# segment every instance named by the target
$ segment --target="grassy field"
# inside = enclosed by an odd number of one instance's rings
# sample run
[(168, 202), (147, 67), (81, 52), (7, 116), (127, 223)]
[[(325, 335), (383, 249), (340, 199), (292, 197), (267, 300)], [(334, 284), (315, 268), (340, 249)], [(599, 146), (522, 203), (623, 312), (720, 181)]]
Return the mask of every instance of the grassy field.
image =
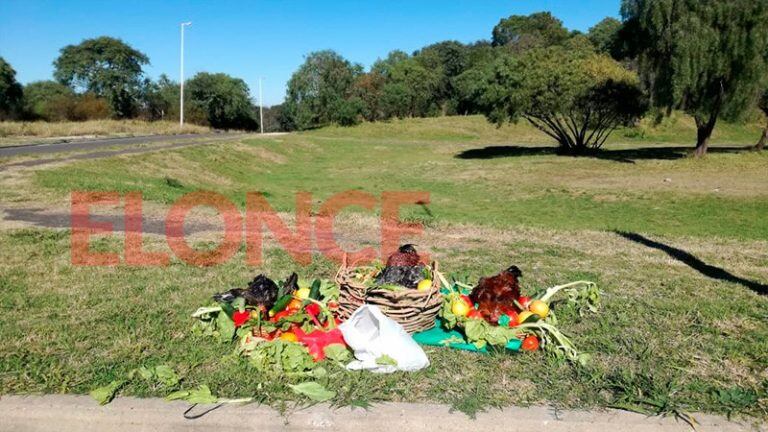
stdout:
[[(433, 366), (418, 373), (385, 375), (336, 372), (330, 386), (339, 392), (335, 403), (352, 404), (390, 400), (446, 402), (467, 413), (493, 406), (544, 403), (581, 408), (614, 406), (659, 413), (702, 411), (768, 418), (768, 226), (763, 218), (768, 212), (768, 155), (740, 151), (759, 136), (759, 126), (722, 125), (716, 132), (713, 152), (701, 161), (687, 158), (696, 130), (681, 116), (660, 126), (618, 131), (600, 156), (576, 158), (557, 156), (547, 138), (524, 124), (494, 128), (477, 116), (396, 121), (349, 128), (329, 128), (271, 139), (252, 139), (175, 150), (0, 171), (0, 200), (8, 206), (43, 206), (66, 209), (70, 190), (142, 190), (150, 213), (162, 214), (164, 208), (184, 193), (201, 188), (218, 191), (242, 206), (246, 191), (262, 191), (277, 210), (291, 212), (295, 191), (311, 191), (317, 203), (337, 192), (355, 189), (377, 194), (389, 190), (428, 190), (432, 202), (426, 207), (412, 206), (403, 212), (404, 218), (425, 222), (426, 233), (414, 242), (440, 260), (443, 270), (489, 276), (514, 263), (523, 269), (525, 291), (587, 277), (603, 289), (603, 307), (597, 315), (581, 318), (574, 309), (557, 309), (560, 326), (582, 350), (595, 354), (592, 363), (580, 368), (554, 360), (542, 353), (487, 356), (436, 348), (426, 349)], [(217, 291), (244, 283), (261, 270), (282, 279), (295, 269), (302, 275), (332, 276), (336, 266), (318, 255), (309, 267), (299, 267), (281, 250), (269, 249), (263, 267), (247, 267), (242, 256), (214, 268), (195, 268), (175, 261), (168, 268), (87, 268), (70, 266), (68, 232), (42, 229), (0, 230), (0, 303), (3, 309), (0, 354), (0, 387), (3, 393), (82, 392), (120, 377), (139, 365), (171, 364), (184, 375), (184, 386), (207, 384), (220, 396), (253, 396), (270, 405), (286, 407), (296, 399), (283, 378), (255, 373), (243, 360), (230, 356), (231, 348), (191, 336), (189, 314)], [(344, 214), (340, 228), (347, 240), (357, 244), (374, 241), (379, 228), (373, 211)], [(127, 395), (163, 395), (161, 390), (138, 382), (125, 389)], [(97, 242), (101, 249), (121, 250), (121, 235)], [(147, 239), (149, 248), (167, 249), (160, 238)]]
[(52, 138), (94, 136), (128, 136), (158, 134), (200, 133), (210, 132), (210, 128), (191, 124), (186, 124), (184, 128), (180, 129), (177, 122), (167, 121), (150, 122), (138, 120), (92, 120), (80, 122), (12, 122), (8, 121), (0, 122), (0, 146), (29, 141), (36, 139)]

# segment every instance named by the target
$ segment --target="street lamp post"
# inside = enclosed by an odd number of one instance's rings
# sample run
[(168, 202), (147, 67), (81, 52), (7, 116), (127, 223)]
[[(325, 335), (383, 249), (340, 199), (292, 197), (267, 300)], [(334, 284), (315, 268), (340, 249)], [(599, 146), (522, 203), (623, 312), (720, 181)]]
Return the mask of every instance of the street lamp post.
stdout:
[(180, 25), (181, 39), (180, 62), (180, 128), (183, 128), (184, 118), (184, 30), (185, 26), (189, 26), (193, 23), (189, 22), (181, 22)]
[(262, 85), (262, 79), (263, 78), (259, 77), (259, 102), (260, 124), (260, 133), (262, 134), (264, 133), (263, 122), (263, 106)]

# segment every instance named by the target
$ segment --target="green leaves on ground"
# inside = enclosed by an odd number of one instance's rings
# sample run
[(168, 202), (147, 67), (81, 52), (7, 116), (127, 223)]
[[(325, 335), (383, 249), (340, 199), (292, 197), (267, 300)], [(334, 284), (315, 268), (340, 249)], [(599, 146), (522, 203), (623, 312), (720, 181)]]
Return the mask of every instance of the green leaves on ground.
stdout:
[(104, 405), (112, 401), (117, 393), (117, 391), (125, 385), (127, 381), (125, 380), (115, 380), (105, 386), (94, 389), (88, 394), (100, 404), (100, 405)]
[(397, 366), (397, 361), (389, 355), (384, 354), (377, 358), (376, 359), (376, 364), (382, 366)]
[(218, 397), (212, 394), (210, 388), (206, 385), (202, 385), (194, 390), (184, 390), (173, 392), (166, 397), (166, 400), (170, 401), (177, 400), (182, 400), (196, 404), (209, 404), (218, 402)]
[(331, 399), (336, 396), (336, 392), (328, 389), (316, 382), (312, 381), (288, 386), (296, 393), (305, 396), (314, 401), (323, 402)]
[(105, 386), (94, 389), (88, 394), (102, 405), (109, 403), (116, 395), (118, 391), (126, 385), (132, 383), (136, 378), (140, 378), (152, 384), (159, 384), (166, 388), (171, 389), (179, 385), (181, 379), (175, 371), (170, 367), (166, 365), (159, 365), (152, 368), (142, 366), (129, 372), (126, 379), (115, 380)]
[(276, 372), (303, 373), (309, 371), (315, 367), (315, 363), (310, 355), (304, 347), (300, 344), (276, 340), (269, 343), (263, 343), (257, 344), (249, 354), (251, 364), (257, 368), (260, 372)]

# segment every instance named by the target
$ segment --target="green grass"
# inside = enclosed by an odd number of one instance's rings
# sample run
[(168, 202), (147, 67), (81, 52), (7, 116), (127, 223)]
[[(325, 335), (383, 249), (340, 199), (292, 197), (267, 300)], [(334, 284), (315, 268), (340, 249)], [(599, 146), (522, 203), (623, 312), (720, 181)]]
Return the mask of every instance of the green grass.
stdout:
[[(546, 403), (581, 408), (616, 406), (649, 413), (714, 412), (768, 419), (768, 298), (755, 292), (768, 283), (768, 226), (767, 155), (732, 150), (751, 143), (759, 127), (724, 125), (715, 139), (715, 151), (702, 161), (683, 157), (692, 140), (685, 118), (640, 132), (619, 131), (601, 157), (570, 158), (554, 155), (546, 138), (523, 123), (496, 129), (478, 116), (397, 121), (350, 128), (330, 128), (268, 140), (250, 140), (65, 164), (19, 173), (3, 192), (3, 199), (65, 207), (70, 189), (142, 191), (146, 200), (160, 207), (199, 187), (223, 193), (242, 207), (245, 191), (262, 191), (275, 208), (291, 212), (296, 190), (312, 191), (317, 201), (344, 190), (357, 189), (376, 194), (386, 190), (426, 190), (432, 195), (429, 207), (409, 206), (402, 216), (427, 223), (426, 236), (417, 240), (420, 249), (430, 249), (446, 272), (468, 272), (475, 278), (515, 264), (524, 270), (523, 286), (527, 292), (576, 279), (592, 279), (603, 289), (603, 306), (598, 314), (584, 317), (562, 304), (555, 308), (561, 327), (582, 350), (595, 354), (588, 367), (575, 367), (539, 353), (482, 355), (428, 347), (432, 367), (418, 373), (383, 375), (334, 371), (330, 386), (339, 393), (334, 403), (349, 404), (383, 401), (436, 401), (469, 412), (496, 406)], [(3, 316), (0, 332), (0, 393), (84, 393), (143, 365), (171, 364), (184, 376), (184, 387), (207, 384), (222, 397), (254, 396), (272, 406), (287, 407), (297, 399), (286, 385), (297, 379), (258, 374), (246, 362), (231, 355), (232, 347), (192, 336), (190, 313), (217, 291), (243, 284), (260, 271), (282, 279), (295, 269), (302, 275), (332, 277), (336, 265), (318, 256), (309, 267), (299, 267), (283, 252), (269, 248), (263, 266), (247, 267), (241, 255), (221, 266), (197, 269), (176, 261), (166, 268), (89, 268), (70, 265), (68, 232), (37, 230), (0, 230), (0, 306)], [(163, 390), (135, 382), (125, 389), (126, 395), (163, 396)], [(371, 236), (373, 217), (352, 218), (352, 232)], [(95, 243), (98, 249), (121, 250), (121, 236)], [(633, 241), (615, 231), (639, 232), (646, 240)], [(157, 239), (147, 241), (152, 248), (166, 249)]]
[[(766, 174), (767, 155), (715, 150), (705, 161), (695, 161), (681, 156), (682, 150), (658, 148), (648, 150), (626, 149), (627, 144), (610, 147), (600, 158), (572, 158), (553, 155), (549, 148), (534, 144), (510, 148), (500, 156), (482, 149), (508, 142), (520, 125), (499, 131), (477, 118), (431, 119), (414, 122), (413, 138), (404, 137), (409, 122), (395, 122), (392, 136), (382, 136), (387, 124), (373, 124), (351, 129), (332, 128), (273, 140), (247, 140), (243, 143), (189, 148), (168, 152), (80, 162), (36, 173), (36, 185), (62, 196), (71, 190), (142, 191), (146, 200), (169, 204), (190, 191), (201, 188), (221, 192), (242, 207), (246, 191), (262, 191), (274, 207), (285, 212), (293, 209), (295, 191), (309, 191), (320, 201), (337, 192), (356, 189), (378, 195), (387, 190), (419, 190), (431, 193), (430, 215), (417, 207), (408, 210), (407, 216), (455, 222), (467, 222), (502, 228), (519, 225), (564, 229), (583, 229), (641, 231), (663, 234), (768, 239), (768, 226), (760, 216), (768, 213), (768, 200), (759, 179)], [(734, 179), (731, 170), (738, 167), (744, 177)], [(457, 127), (455, 136), (443, 129)]]

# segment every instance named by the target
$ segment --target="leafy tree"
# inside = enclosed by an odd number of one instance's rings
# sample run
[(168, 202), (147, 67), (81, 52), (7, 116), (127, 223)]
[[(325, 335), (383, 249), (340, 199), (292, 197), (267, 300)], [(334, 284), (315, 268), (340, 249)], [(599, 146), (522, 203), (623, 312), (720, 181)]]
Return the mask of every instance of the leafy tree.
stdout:
[[(766, 117), (766, 120), (768, 120), (768, 89), (765, 89), (760, 96), (758, 103), (758, 107), (763, 113)], [(754, 149), (760, 151), (764, 149), (766, 144), (768, 141), (768, 124), (766, 124), (765, 128), (764, 128), (760, 138), (754, 147)]]
[(336, 115), (333, 110), (341, 105), (343, 100), (347, 99), (350, 95), (357, 76), (363, 71), (361, 66), (352, 64), (334, 51), (328, 50), (310, 53), (304, 62), (292, 76), (287, 85), (287, 94), (284, 109), (285, 113), (290, 119), (291, 127), (299, 130), (323, 126), (332, 123)]
[(352, 91), (353, 97), (358, 98), (362, 104), (361, 114), (364, 119), (370, 121), (374, 121), (385, 118), (381, 105), (382, 93), (385, 82), (384, 76), (380, 72), (370, 71), (372, 72), (360, 74), (356, 79)]
[(149, 63), (148, 57), (119, 39), (104, 36), (85, 40), (77, 45), (68, 45), (60, 50), (60, 55), (54, 62), (55, 71), (54, 76), (59, 82), (68, 86), (75, 90), (83, 90), (108, 99), (114, 115), (119, 118), (127, 118), (135, 114), (137, 96), (141, 84), (142, 66)]
[(16, 80), (16, 71), (0, 56), (0, 120), (15, 117), (18, 113), (22, 101), (23, 93), (23, 88)]
[(599, 149), (613, 130), (620, 125), (634, 122), (645, 110), (645, 102), (636, 76), (608, 56), (560, 47), (531, 50), (520, 56), (502, 56), (494, 63), (481, 70), (471, 71), (465, 82), (477, 81), (470, 89), (478, 98), (478, 105), (489, 120), (498, 124), (523, 117), (558, 142), (562, 151), (569, 153), (582, 153)]
[(70, 88), (55, 81), (38, 81), (27, 84), (24, 88), (24, 110), (26, 115), (34, 119), (40, 119), (48, 121), (63, 121), (71, 118), (73, 109), (76, 102), (74, 93)]
[(388, 83), (383, 88), (380, 102), (385, 118), (397, 117), (398, 118), (403, 118), (411, 115), (409, 108), (411, 104), (411, 96), (408, 87), (402, 83)]
[(527, 16), (519, 15), (513, 15), (500, 21), (494, 28), (492, 32), (492, 42), (494, 46), (518, 45), (524, 48), (531, 48), (543, 46), (559, 45), (569, 38), (569, 33), (560, 20), (555, 17), (549, 12), (538, 12)]
[(337, 100), (332, 109), (332, 115), (331, 120), (332, 122), (342, 126), (352, 126), (360, 123), (362, 117), (362, 113), (365, 107), (363, 100), (358, 97), (349, 97), (351, 98)]
[(438, 112), (438, 89), (440, 85), (440, 75), (438, 71), (426, 69), (416, 58), (410, 57), (388, 66), (387, 73), (387, 82), (383, 88), (382, 103), (384, 112), (387, 117), (395, 116), (400, 117), (410, 116), (415, 117), (422, 117), (432, 115)]
[(641, 70), (650, 87), (653, 105), (670, 110), (677, 107), (694, 116), (697, 128), (696, 157), (706, 153), (710, 138), (718, 118), (734, 119), (746, 112), (756, 99), (767, 63), (768, 43), (768, 0), (623, 0), (622, 13), (638, 33), (633, 39), (640, 42), (638, 49)]
[(108, 102), (105, 98), (99, 97), (93, 93), (89, 92), (80, 95), (76, 95), (73, 103), (71, 107), (71, 112), (67, 120), (80, 121), (100, 119), (107, 119), (110, 115), (110, 107)]
[(591, 42), (599, 52), (611, 55), (617, 50), (617, 41), (622, 24), (619, 20), (611, 17), (606, 17), (594, 26), (590, 28), (587, 36)]
[(210, 73), (202, 72), (197, 74), (186, 83), (185, 90), (185, 97), (189, 95), (190, 104), (193, 109), (198, 109), (206, 114), (207, 123), (215, 128), (252, 130), (258, 128), (258, 123), (255, 118), (253, 106), (250, 101), (248, 85), (242, 80), (223, 73)]
[(283, 124), (283, 119), (282, 104), (280, 104), (267, 107), (263, 107), (264, 132), (277, 132), (286, 131)]
[[(161, 74), (156, 82), (146, 78), (140, 87), (139, 98), (140, 109), (142, 117), (148, 120), (160, 120), (177, 119), (179, 116), (179, 97), (180, 93), (179, 84), (171, 79), (165, 74)], [(193, 122), (203, 120), (204, 122), (207, 116), (190, 116), (189, 109), (185, 114), (185, 118)]]
[(434, 71), (437, 75), (438, 82), (435, 96), (437, 102), (442, 108), (443, 114), (455, 114), (457, 110), (456, 90), (453, 87), (453, 79), (465, 71), (469, 65), (469, 48), (457, 41), (446, 41), (430, 45), (416, 52), (414, 56), (427, 70)]

